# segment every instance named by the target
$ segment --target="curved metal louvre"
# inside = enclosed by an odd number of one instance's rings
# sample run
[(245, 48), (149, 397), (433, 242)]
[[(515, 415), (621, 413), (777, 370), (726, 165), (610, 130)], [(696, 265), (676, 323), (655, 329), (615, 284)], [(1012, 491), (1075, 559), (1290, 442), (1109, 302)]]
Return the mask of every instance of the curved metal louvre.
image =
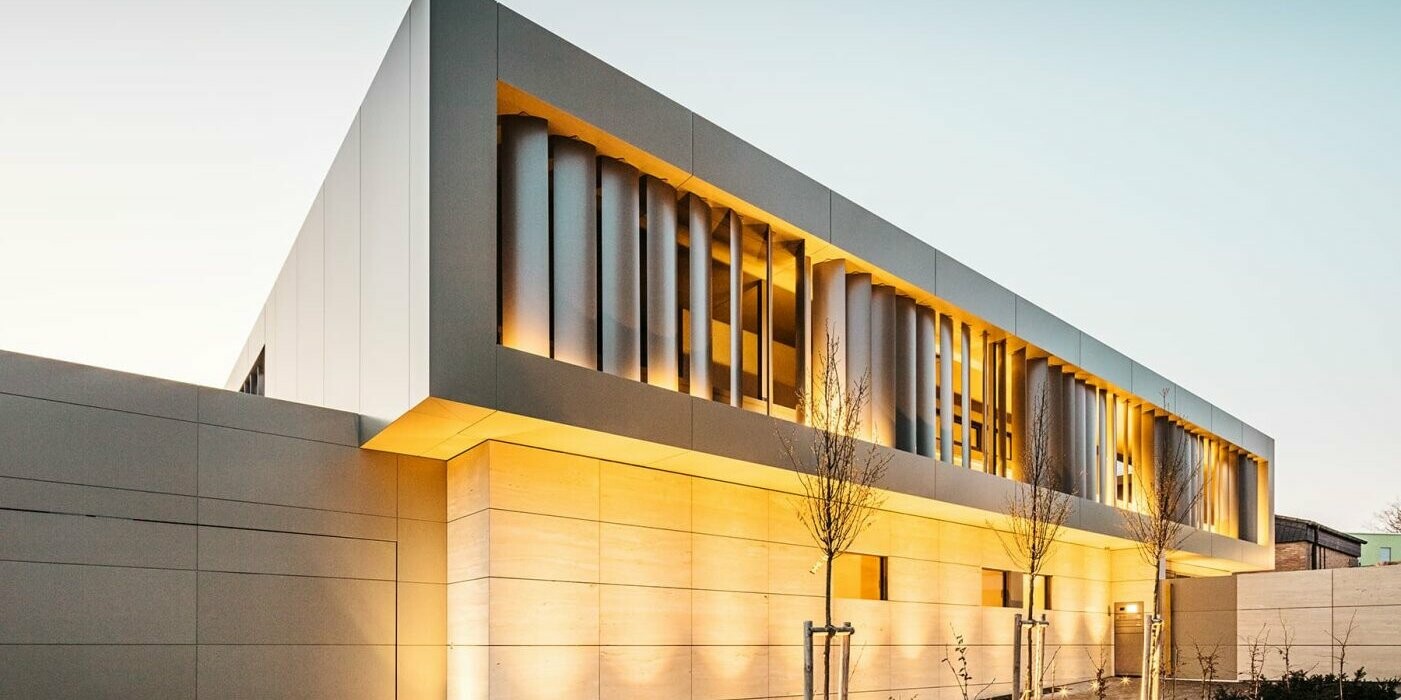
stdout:
[(680, 202), (677, 219), (680, 239), (684, 243), (687, 257), (686, 340), (688, 390), (690, 395), (708, 400), (712, 398), (712, 386), (710, 373), (711, 355), (711, 326), (710, 322), (712, 299), (710, 261), (710, 209), (697, 195), (687, 193)]
[(877, 444), (892, 446), (896, 445), (897, 375), (896, 344), (897, 326), (895, 289), (887, 285), (874, 285), (871, 292), (870, 343), (872, 428), (871, 434)]
[(601, 366), (604, 372), (635, 380), (642, 380), (641, 332), (640, 231), (639, 173), (636, 168), (615, 159), (603, 157), (598, 159), (598, 224), (600, 255), (600, 310)]
[(917, 453), (917, 433), (919, 380), (918, 325), (916, 306), (913, 299), (898, 294), (895, 299), (895, 370), (896, 380), (894, 413), (895, 429), (895, 446), (899, 449)]
[(556, 359), (592, 369), (598, 369), (598, 253), (595, 148), (589, 144), (568, 137), (550, 136), (550, 214), (553, 352)]
[(937, 314), (932, 308), (920, 306), (916, 309), (915, 365), (915, 450), (919, 455), (932, 458), (936, 457), (937, 444), (935, 424), (937, 420)]
[(679, 389), (680, 341), (678, 307), (677, 195), (675, 189), (651, 176), (642, 178), (642, 215), (644, 228), (646, 357), (646, 379), (649, 384), (673, 390)]
[(502, 116), (500, 120), (501, 140), (499, 167), (500, 205), (500, 313), (501, 341), (503, 345), (542, 356), (550, 354), (549, 233), (549, 154), (547, 124), (544, 119), (522, 116)]
[(858, 436), (871, 441), (873, 432), (871, 393), (872, 373), (871, 350), (871, 318), (872, 276), (867, 273), (848, 273), (846, 279), (846, 327), (847, 391), (856, 391), (864, 381), (867, 389), (866, 401), (861, 408)]

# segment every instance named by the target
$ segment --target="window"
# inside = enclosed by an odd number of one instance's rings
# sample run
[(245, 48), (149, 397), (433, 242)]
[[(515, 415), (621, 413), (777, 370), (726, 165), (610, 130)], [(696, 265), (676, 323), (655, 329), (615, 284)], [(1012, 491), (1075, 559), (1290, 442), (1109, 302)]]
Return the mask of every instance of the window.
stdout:
[[(1024, 608), (1026, 600), (1026, 575), (1016, 572), (988, 569), (982, 569), (982, 605), (988, 607)], [(1043, 609), (1052, 609), (1052, 592), (1051, 577), (1043, 575), (1037, 577), (1036, 595), (1037, 601)]]
[(837, 598), (851, 598), (873, 600), (887, 600), (887, 558), (882, 556), (848, 553), (836, 559), (833, 563), (833, 596)]
[(1392, 548), (1384, 546), (1379, 548), (1379, 552), (1378, 561), (1382, 563), (1390, 563), (1392, 560)]
[(265, 395), (265, 347), (259, 353), (247, 376), (244, 381), (239, 390), (242, 393), (257, 395), (261, 396)]
[(1023, 604), (1023, 574), (999, 570), (982, 569), (982, 605), (989, 607), (1003, 607), (1020, 608)]

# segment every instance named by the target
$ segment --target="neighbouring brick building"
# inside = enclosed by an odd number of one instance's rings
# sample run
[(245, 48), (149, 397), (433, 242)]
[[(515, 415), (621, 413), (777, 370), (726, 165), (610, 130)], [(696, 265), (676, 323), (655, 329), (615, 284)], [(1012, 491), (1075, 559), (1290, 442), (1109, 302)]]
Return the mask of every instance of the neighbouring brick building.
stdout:
[(1355, 567), (1359, 565), (1359, 558), (1364, 540), (1309, 520), (1277, 515), (1275, 521), (1276, 542), (1275, 567), (1276, 571), (1290, 571)]

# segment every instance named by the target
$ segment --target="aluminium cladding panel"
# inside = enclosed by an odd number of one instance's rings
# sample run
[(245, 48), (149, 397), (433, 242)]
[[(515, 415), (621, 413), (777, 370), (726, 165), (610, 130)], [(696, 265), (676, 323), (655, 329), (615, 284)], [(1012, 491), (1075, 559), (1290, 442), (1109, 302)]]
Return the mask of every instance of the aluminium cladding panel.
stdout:
[(429, 4), (429, 132), (429, 324), (429, 393), (434, 396), (477, 405), (494, 406), (496, 397), (497, 311), (497, 26), (498, 4), (492, 0), (456, 0)]
[(936, 456), (937, 386), (937, 313), (929, 307), (917, 306), (915, 310), (915, 337), (914, 342), (915, 364), (915, 450), (918, 455), (932, 458)]
[(635, 167), (611, 158), (598, 158), (598, 222), (600, 261), (601, 368), (607, 373), (635, 380), (642, 380), (641, 355), (641, 283), (639, 173)]
[[(688, 243), (689, 353), (689, 394), (694, 397), (709, 400), (713, 394), (711, 371), (711, 307), (713, 300), (709, 248), (710, 209), (702, 199), (693, 194), (687, 194), (681, 201), (677, 218)], [(704, 241), (704, 247), (697, 246), (699, 241)], [(704, 250), (704, 254), (698, 254), (698, 250)]]
[(361, 140), (360, 401), (359, 412), (377, 421), (393, 420), (410, 408), (410, 276), (426, 272), (411, 270), (410, 245), (411, 114), (411, 60), (409, 42), (409, 24), (407, 18), (395, 37), (361, 107)]
[(550, 242), (553, 358), (583, 367), (598, 369), (598, 265), (596, 151), (591, 145), (576, 139), (559, 136), (550, 136)]
[(327, 407), (348, 411), (358, 411), (360, 395), (360, 269), (361, 234), (360, 225), (360, 118), (357, 114), (332, 164), (323, 188), (325, 226), (324, 277), (325, 299), (324, 322), (324, 345), (325, 349), (323, 403)]
[(847, 363), (847, 317), (846, 266), (844, 260), (830, 260), (813, 265), (812, 330), (812, 381), (814, 390), (820, 390), (824, 382), (823, 375), (830, 350), (836, 369), (836, 383), (845, 388), (848, 368)]
[(1125, 390), (1132, 390), (1133, 378), (1133, 362), (1126, 356), (1086, 333), (1081, 333), (1079, 342), (1080, 352), (1080, 368)]
[(692, 169), (692, 113), (658, 92), (505, 7), (498, 9), (499, 79), (547, 102), (683, 170)]
[(1081, 333), (1074, 327), (1038, 306), (1018, 296), (1015, 299), (1015, 334), (1020, 338), (1071, 364), (1081, 365)]
[(296, 276), (297, 370), (298, 383), (295, 401), (321, 406), (324, 400), (325, 294), (325, 247), (324, 184), (314, 201), (295, 243), (297, 272)]
[(694, 176), (748, 202), (821, 239), (830, 240), (831, 216), (831, 192), (818, 182), (707, 120), (694, 116)]
[(937, 255), (935, 296), (977, 316), (1001, 329), (1010, 331), (1015, 328), (1016, 314), (1015, 294), (939, 250)]
[(936, 288), (937, 253), (933, 247), (833, 191), (831, 198), (831, 242), (842, 249), (887, 271), (927, 292), (933, 292)]
[(267, 316), (265, 365), (267, 381), (265, 393), (270, 397), (288, 400), (296, 400), (297, 382), (297, 332), (296, 313), (297, 309), (296, 260), (297, 251), (294, 245), (276, 279), (271, 296), (265, 309)]
[(908, 452), (917, 452), (917, 432), (919, 383), (918, 324), (916, 305), (912, 298), (896, 294), (894, 302), (894, 374), (895, 380), (894, 403), (894, 446)]
[(429, 134), (431, 127), (429, 111), (429, 76), (430, 62), (428, 0), (412, 3), (407, 12), (410, 39), (409, 195), (409, 296), (408, 389), (410, 406), (429, 395), (431, 380), (431, 316), (431, 277)]
[(871, 435), (876, 443), (888, 446), (895, 446), (896, 420), (897, 366), (896, 357), (896, 296), (894, 288), (886, 285), (872, 286), (870, 308), (870, 356), (871, 376), (870, 393), (871, 415)]
[(679, 386), (680, 337), (678, 303), (677, 192), (657, 177), (643, 177), (642, 193), (643, 219), (645, 224), (644, 241), (646, 299), (645, 303), (647, 383), (675, 391)]
[(501, 341), (502, 345), (548, 357), (550, 346), (550, 292), (549, 288), (551, 195), (549, 177), (549, 140), (546, 120), (534, 117), (509, 115), (501, 117), (500, 182), (500, 247)]

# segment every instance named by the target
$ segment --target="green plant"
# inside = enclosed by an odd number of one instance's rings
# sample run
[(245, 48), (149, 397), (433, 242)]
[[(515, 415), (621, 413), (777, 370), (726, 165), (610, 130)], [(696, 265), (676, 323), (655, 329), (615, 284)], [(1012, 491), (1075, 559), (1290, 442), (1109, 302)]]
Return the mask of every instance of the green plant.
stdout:
[[(1401, 679), (1367, 679), (1365, 669), (1358, 669), (1351, 676), (1341, 677), (1333, 673), (1321, 674), (1312, 674), (1295, 669), (1279, 680), (1264, 680), (1259, 683), (1258, 700), (1336, 700), (1341, 689), (1347, 700), (1394, 700), (1401, 689)], [(1218, 685), (1213, 694), (1214, 700), (1252, 700), (1250, 684)]]

